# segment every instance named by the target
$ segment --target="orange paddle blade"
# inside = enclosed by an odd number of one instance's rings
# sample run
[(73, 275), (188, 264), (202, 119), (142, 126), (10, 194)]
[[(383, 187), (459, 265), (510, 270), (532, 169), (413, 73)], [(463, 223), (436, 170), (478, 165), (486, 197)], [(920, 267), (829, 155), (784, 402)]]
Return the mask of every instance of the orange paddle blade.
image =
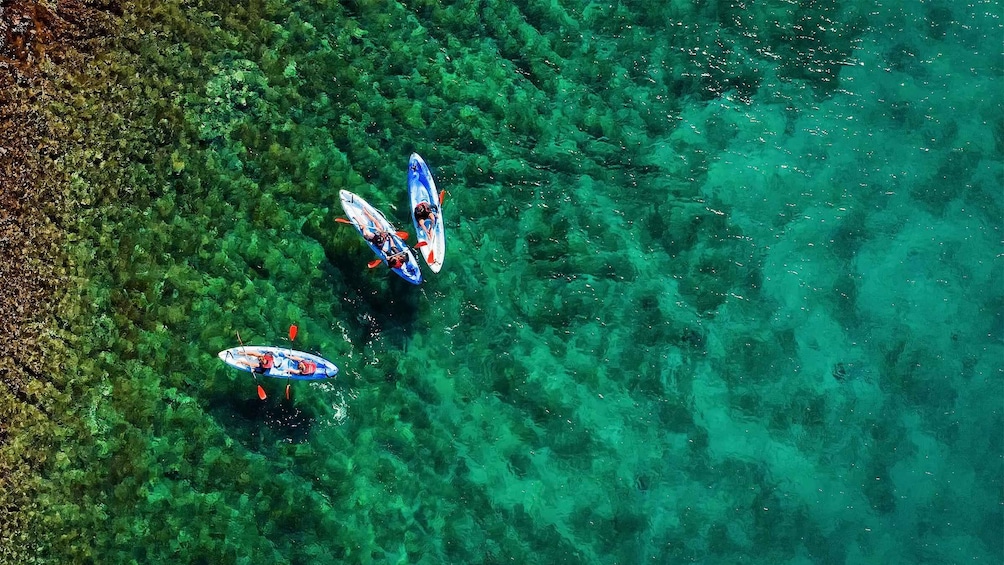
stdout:
[(409, 236), (409, 234), (405, 231), (396, 231), (396, 235), (403, 240), (407, 240)]
[(424, 247), (428, 245), (428, 242), (426, 241), (421, 241), (423, 242), (419, 242), (413, 247), (417, 248), (421, 248)]
[(432, 264), (436, 262), (435, 259), (434, 251), (430, 251), (428, 259), (428, 263)]
[(262, 386), (258, 385), (257, 387), (258, 395), (261, 400), (265, 400), (267, 396)]
[(345, 224), (354, 225), (352, 221), (351, 221), (346, 218), (336, 217), (335, 220), (337, 223), (341, 223)]
[(445, 195), (446, 195), (445, 191), (439, 193), (439, 203), (441, 207), (442, 205), (445, 200)]
[(380, 259), (376, 259), (368, 263), (368, 268), (374, 268), (379, 265), (382, 261)]
[(294, 324), (290, 326), (289, 331), (289, 338), (292, 342), (294, 340), (297, 334), (298, 328), (295, 324)]
[(290, 386), (288, 383), (286, 386), (285, 392), (285, 396), (288, 401), (290, 397)]

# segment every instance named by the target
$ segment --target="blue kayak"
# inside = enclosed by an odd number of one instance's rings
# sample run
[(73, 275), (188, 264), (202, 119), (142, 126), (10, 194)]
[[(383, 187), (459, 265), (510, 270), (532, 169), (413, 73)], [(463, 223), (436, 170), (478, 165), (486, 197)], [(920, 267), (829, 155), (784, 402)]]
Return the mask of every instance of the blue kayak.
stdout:
[[(418, 248), (429, 267), (434, 273), (438, 273), (442, 267), (445, 251), (445, 230), (441, 207), (442, 201), (430, 169), (423, 159), (416, 152), (410, 156), (408, 175), (408, 185), (411, 208), (411, 215), (416, 232), (417, 242), (426, 244)], [(416, 216), (416, 208), (421, 205), (427, 207), (430, 212), (429, 217), (420, 221)]]
[[(333, 378), (338, 374), (339, 370), (333, 363), (316, 355), (300, 351), (271, 346), (240, 346), (221, 351), (218, 355), (221, 360), (232, 367), (245, 371), (251, 372), (260, 365), (261, 357), (270, 354), (272, 358), (272, 368), (256, 371), (261, 375), (271, 377), (298, 380), (315, 380)], [(304, 374), (302, 369), (311, 370), (308, 374)]]
[[(382, 213), (356, 194), (342, 189), (340, 195), (341, 204), (349, 220), (380, 260), (397, 274), (410, 283), (418, 285), (423, 281), (420, 267), (410, 247), (397, 235), (397, 231)], [(383, 234), (387, 240), (379, 247), (372, 242), (366, 237), (378, 233)]]

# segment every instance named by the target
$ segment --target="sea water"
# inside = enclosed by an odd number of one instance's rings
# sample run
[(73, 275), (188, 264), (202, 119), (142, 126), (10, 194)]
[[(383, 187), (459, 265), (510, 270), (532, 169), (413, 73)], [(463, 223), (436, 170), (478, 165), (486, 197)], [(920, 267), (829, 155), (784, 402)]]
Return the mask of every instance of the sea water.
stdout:
[[(194, 563), (995, 563), (1004, 557), (1002, 502), (1002, 236), (1004, 131), (1001, 5), (996, 2), (816, 2), (273, 3), (142, 12), (127, 23), (124, 41), (94, 99), (129, 119), (93, 150), (125, 171), (114, 185), (89, 172), (93, 205), (82, 209), (76, 262), (87, 275), (93, 327), (80, 337), (73, 428), (46, 494), (51, 553), (85, 562)], [(411, 231), (405, 172), (411, 151), (423, 155), (445, 194), (446, 253), (442, 272), (414, 288), (378, 266), (353, 229), (337, 224), (339, 189), (355, 191)], [(251, 376), (220, 364), (215, 352), (242, 343), (289, 345), (287, 326), (298, 324), (295, 346), (333, 360), (343, 371), (335, 381), (293, 384), (261, 379), (270, 397), (259, 402)]]

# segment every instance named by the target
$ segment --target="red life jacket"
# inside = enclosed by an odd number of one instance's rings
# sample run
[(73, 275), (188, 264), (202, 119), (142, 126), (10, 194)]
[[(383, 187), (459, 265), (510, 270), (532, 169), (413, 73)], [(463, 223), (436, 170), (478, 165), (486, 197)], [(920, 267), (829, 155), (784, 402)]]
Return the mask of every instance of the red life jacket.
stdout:
[(305, 376), (306, 375), (311, 375), (315, 373), (318, 365), (314, 362), (306, 360), (300, 362), (302, 365), (301, 374)]
[(274, 358), (272, 354), (266, 354), (262, 356), (260, 366), (265, 369), (269, 369), (273, 368), (274, 364)]

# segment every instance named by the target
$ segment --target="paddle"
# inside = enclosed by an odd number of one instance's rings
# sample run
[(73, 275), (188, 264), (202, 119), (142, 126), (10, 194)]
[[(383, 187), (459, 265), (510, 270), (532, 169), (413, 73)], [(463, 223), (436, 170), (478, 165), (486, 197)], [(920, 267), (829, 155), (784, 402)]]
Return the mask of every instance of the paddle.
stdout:
[[(434, 251), (430, 251), (428, 259), (428, 263), (435, 263), (435, 258)], [(423, 241), (416, 244), (413, 248), (420, 248), (424, 247), (428, 245), (428, 241)]]
[[(298, 328), (295, 324), (291, 324), (289, 330), (289, 338), (291, 343), (294, 341), (298, 330)], [(286, 399), (289, 400), (290, 396), (290, 376), (287, 376), (287, 383), (285, 393)]]
[(336, 217), (335, 220), (338, 223), (346, 224), (351, 225), (356, 225), (352, 221), (346, 218)]
[[(257, 386), (257, 390), (260, 400), (265, 400), (267, 397), (265, 392), (263, 388), (257, 380), (257, 375), (252, 368), (251, 372)], [(244, 347), (243, 342), (239, 334), (239, 329), (236, 332), (238, 340), (242, 348)]]
[(441, 207), (444, 201), (445, 201), (445, 197), (446, 193), (445, 191), (439, 193), (439, 204)]

